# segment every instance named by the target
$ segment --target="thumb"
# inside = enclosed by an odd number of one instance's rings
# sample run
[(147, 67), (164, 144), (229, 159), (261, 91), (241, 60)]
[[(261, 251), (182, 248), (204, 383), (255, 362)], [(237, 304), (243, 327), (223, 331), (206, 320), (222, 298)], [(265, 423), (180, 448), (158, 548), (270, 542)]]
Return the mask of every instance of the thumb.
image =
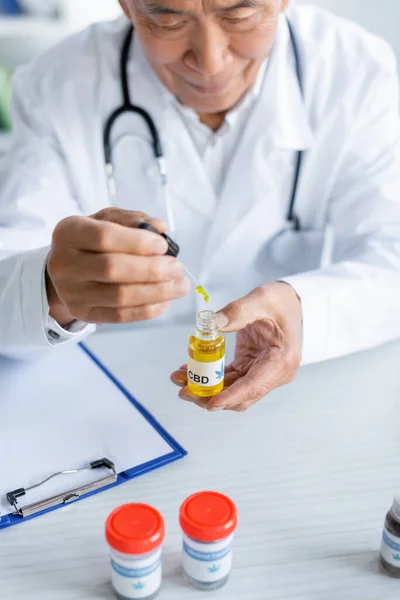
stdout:
[(237, 300), (230, 303), (221, 310), (217, 312), (217, 321), (219, 329), (224, 332), (236, 332), (257, 321), (268, 317), (267, 302), (260, 289), (258, 288), (247, 295)]

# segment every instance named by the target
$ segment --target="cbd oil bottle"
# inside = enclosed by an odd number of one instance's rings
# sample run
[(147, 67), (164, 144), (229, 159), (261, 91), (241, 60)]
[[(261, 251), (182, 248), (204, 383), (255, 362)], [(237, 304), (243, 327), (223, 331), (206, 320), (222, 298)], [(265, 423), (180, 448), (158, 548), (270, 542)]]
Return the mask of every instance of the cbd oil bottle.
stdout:
[(218, 329), (216, 314), (212, 311), (207, 310), (198, 312), (195, 332), (189, 337), (188, 360), (188, 388), (194, 394), (200, 397), (208, 397), (213, 396), (221, 392), (224, 386), (225, 346), (225, 339)]

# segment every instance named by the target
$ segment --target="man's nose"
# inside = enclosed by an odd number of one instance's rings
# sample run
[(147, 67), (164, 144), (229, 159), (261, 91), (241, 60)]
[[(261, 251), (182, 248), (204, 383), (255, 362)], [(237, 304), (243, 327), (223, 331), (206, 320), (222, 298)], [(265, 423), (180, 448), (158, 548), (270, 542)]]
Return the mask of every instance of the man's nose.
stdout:
[(191, 43), (191, 47), (187, 55), (186, 60), (188, 66), (205, 75), (212, 76), (216, 75), (224, 69), (229, 61), (229, 39), (225, 32), (216, 24), (212, 24), (202, 27), (200, 31), (197, 31)]

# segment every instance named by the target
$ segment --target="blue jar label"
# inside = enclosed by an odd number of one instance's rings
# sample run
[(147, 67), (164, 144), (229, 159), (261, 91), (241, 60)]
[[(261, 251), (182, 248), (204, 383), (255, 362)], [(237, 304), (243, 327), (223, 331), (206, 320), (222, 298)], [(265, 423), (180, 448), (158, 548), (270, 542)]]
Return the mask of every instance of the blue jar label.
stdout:
[(400, 569), (400, 538), (395, 536), (388, 531), (386, 527), (384, 527), (382, 538), (381, 549), (381, 555), (386, 562)]
[(124, 559), (121, 555), (112, 554), (111, 562), (112, 576), (112, 583), (114, 588), (120, 595), (133, 600), (141, 600), (149, 597), (156, 593), (160, 587), (162, 576), (161, 549), (150, 556), (143, 558), (133, 557), (129, 559), (127, 555)]
[(187, 536), (184, 536), (183, 549), (183, 567), (188, 576), (197, 581), (203, 583), (213, 583), (225, 578), (230, 573), (232, 566), (232, 554), (233, 534), (227, 538), (221, 541), (209, 544), (196, 542)]

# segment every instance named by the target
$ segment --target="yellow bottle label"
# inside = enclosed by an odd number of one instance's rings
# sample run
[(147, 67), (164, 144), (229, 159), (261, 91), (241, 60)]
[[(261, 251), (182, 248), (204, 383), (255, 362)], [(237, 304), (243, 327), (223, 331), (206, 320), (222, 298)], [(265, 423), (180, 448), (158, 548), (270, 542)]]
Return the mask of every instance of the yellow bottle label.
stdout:
[(224, 378), (224, 358), (213, 362), (199, 362), (190, 357), (188, 359), (188, 380), (193, 383), (203, 387), (212, 387), (217, 386), (223, 382)]

